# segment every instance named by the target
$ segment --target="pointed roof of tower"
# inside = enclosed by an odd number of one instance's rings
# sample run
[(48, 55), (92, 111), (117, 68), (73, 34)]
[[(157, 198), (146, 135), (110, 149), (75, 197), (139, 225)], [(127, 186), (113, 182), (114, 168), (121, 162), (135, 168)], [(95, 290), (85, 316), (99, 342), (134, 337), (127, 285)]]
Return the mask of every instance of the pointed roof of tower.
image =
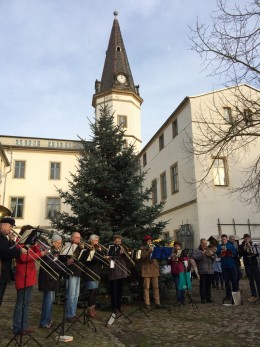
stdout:
[[(138, 94), (138, 88), (135, 86), (127, 56), (123, 40), (120, 29), (119, 23), (117, 18), (118, 12), (115, 11), (114, 14), (115, 18), (114, 19), (110, 37), (108, 47), (106, 53), (106, 57), (103, 70), (100, 86), (100, 92), (105, 92), (113, 88), (117, 88), (121, 90), (128, 90), (134, 92)], [(117, 83), (116, 78), (118, 74), (124, 74), (127, 78), (127, 84), (123, 84)]]

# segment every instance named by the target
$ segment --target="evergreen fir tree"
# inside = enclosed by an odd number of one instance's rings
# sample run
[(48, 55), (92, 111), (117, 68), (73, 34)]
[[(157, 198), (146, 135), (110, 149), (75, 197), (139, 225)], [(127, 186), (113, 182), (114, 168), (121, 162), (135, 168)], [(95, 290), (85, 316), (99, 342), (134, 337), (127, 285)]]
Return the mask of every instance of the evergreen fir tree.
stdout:
[(134, 145), (126, 145), (123, 128), (114, 124), (114, 119), (110, 112), (109, 108), (106, 104), (101, 110), (100, 118), (94, 123), (90, 124), (93, 136), (91, 142), (81, 139), (82, 150), (78, 159), (78, 166), (75, 174), (71, 174), (72, 179), (69, 183), (69, 191), (58, 190), (60, 196), (65, 203), (70, 205), (72, 213), (57, 213), (52, 220), (52, 227), (67, 233), (78, 230), (84, 238), (93, 233), (99, 234), (103, 242), (111, 241), (113, 234), (121, 234), (128, 244), (132, 246), (134, 240), (138, 241), (147, 233), (157, 238), (165, 226), (167, 222), (156, 221), (163, 207), (163, 203), (147, 206), (151, 196), (151, 189), (143, 189), (142, 185), (145, 175), (140, 169), (138, 157), (135, 153)]

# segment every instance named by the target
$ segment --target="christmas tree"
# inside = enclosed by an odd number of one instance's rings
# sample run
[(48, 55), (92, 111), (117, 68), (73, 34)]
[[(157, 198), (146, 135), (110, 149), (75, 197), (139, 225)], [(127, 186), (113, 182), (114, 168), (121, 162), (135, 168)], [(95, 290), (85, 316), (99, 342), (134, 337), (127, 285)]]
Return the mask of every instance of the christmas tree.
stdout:
[(121, 126), (115, 125), (114, 118), (110, 113), (109, 107), (106, 105), (100, 109), (100, 118), (90, 125), (92, 133), (92, 141), (81, 140), (82, 149), (78, 161), (76, 173), (71, 175), (69, 183), (69, 191), (58, 190), (60, 196), (65, 204), (69, 204), (72, 213), (61, 212), (52, 217), (52, 226), (58, 230), (62, 230), (65, 234), (69, 234), (73, 231), (79, 231), (84, 239), (93, 233), (100, 235), (102, 242), (112, 241), (113, 234), (119, 234), (123, 236), (126, 243), (132, 246), (134, 241), (140, 241), (146, 233), (157, 239), (167, 223), (157, 220), (163, 207), (163, 202), (153, 205), (148, 203), (151, 199), (151, 189), (144, 189), (142, 185), (145, 177), (145, 172), (141, 172), (138, 156), (135, 152), (134, 145), (126, 143), (124, 131)]

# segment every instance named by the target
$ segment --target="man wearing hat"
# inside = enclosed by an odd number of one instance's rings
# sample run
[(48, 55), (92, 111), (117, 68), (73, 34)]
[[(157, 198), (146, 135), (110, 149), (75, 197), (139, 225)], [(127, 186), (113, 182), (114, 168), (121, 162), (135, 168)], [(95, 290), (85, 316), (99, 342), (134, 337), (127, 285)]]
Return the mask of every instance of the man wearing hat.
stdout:
[(156, 308), (162, 308), (160, 301), (158, 282), (158, 278), (160, 275), (159, 269), (159, 265), (156, 259), (151, 259), (151, 255), (153, 251), (152, 238), (149, 234), (143, 237), (143, 243), (145, 244), (141, 249), (141, 277), (143, 277), (143, 282), (144, 298), (145, 306), (148, 310), (150, 307), (150, 297), (149, 292), (150, 288), (150, 284), (152, 281), (154, 300), (155, 300)]
[(258, 259), (260, 252), (259, 247), (258, 245), (254, 245), (249, 234), (244, 234), (242, 243), (239, 247), (239, 255), (243, 257), (244, 267), (245, 265), (245, 271), (248, 279), (251, 292), (251, 297), (248, 298), (248, 301), (253, 302), (257, 301), (259, 299), (260, 295), (260, 272), (258, 263)]
[[(38, 285), (39, 290), (43, 292), (42, 305), (42, 310), (40, 322), (40, 327), (43, 328), (50, 329), (53, 324), (53, 320), (51, 319), (52, 315), (52, 306), (55, 299), (55, 293), (59, 287), (59, 279), (55, 279), (55, 275), (53, 278), (50, 268), (51, 268), (56, 272), (60, 271), (60, 266), (56, 265), (55, 261), (59, 260), (58, 259), (58, 255), (60, 252), (62, 245), (62, 239), (60, 235), (56, 234), (52, 235), (51, 243), (52, 245), (50, 249), (50, 254), (43, 257), (42, 259), (43, 261), (39, 270)], [(44, 265), (46, 262), (49, 266), (46, 272)]]
[(9, 240), (8, 236), (11, 234), (12, 229), (15, 225), (15, 220), (10, 217), (6, 217), (1, 220), (0, 225), (0, 306), (1, 306), (3, 299), (4, 294), (6, 289), (7, 283), (11, 281), (12, 277), (11, 267), (12, 259), (20, 257), (20, 254), (26, 254), (27, 252), (25, 248), (21, 248), (11, 247), (14, 245), (14, 241)]

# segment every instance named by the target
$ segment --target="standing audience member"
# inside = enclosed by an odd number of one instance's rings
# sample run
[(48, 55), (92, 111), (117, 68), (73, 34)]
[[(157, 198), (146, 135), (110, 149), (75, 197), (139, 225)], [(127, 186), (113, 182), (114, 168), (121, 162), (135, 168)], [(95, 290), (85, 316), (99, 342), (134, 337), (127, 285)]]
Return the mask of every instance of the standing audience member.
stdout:
[[(237, 282), (237, 275), (236, 264), (235, 259), (237, 255), (237, 251), (233, 243), (229, 241), (228, 240), (227, 235), (223, 234), (221, 237), (221, 244), (219, 244), (217, 250), (217, 254), (221, 259), (221, 264), (223, 276), (225, 284), (226, 294), (225, 298), (222, 300), (229, 300), (233, 302), (232, 293), (233, 290), (233, 292), (237, 292), (238, 291)], [(232, 291), (231, 291), (231, 287), (230, 283), (231, 281), (232, 287)]]
[(181, 243), (175, 240), (174, 245), (173, 252), (169, 260), (169, 264), (171, 267), (171, 272), (173, 280), (175, 285), (176, 293), (177, 303), (184, 304), (184, 301), (185, 291), (179, 289), (179, 283), (180, 273), (184, 271), (184, 267), (183, 262), (184, 260), (182, 256)]
[(222, 270), (221, 263), (221, 259), (222, 258), (218, 257), (214, 260), (213, 264), (214, 278), (214, 288), (223, 290), (224, 288), (224, 284)]
[[(76, 314), (77, 307), (80, 290), (80, 279), (82, 272), (81, 267), (77, 266), (76, 261), (70, 254), (67, 260), (67, 265), (74, 275), (67, 278), (66, 281), (66, 292), (67, 296), (66, 303), (66, 318), (69, 322), (73, 322), (77, 319)], [(78, 249), (81, 240), (81, 236), (79, 232), (73, 232), (71, 236), (70, 244), (68, 247), (68, 254), (72, 253), (73, 254), (76, 249)]]
[(11, 264), (13, 258), (18, 258), (21, 254), (25, 254), (27, 253), (26, 249), (22, 248), (18, 248), (14, 247), (14, 241), (11, 241), (8, 237), (10, 234), (12, 229), (15, 225), (15, 219), (8, 217), (6, 217), (1, 220), (0, 225), (0, 306), (1, 306), (6, 288), (8, 282), (10, 282), (12, 278)]
[(200, 291), (201, 303), (205, 305), (206, 302), (211, 303), (213, 302), (211, 295), (211, 287), (213, 271), (213, 261), (215, 260), (216, 256), (211, 250), (211, 246), (207, 247), (207, 241), (204, 237), (200, 240), (200, 244), (197, 250), (194, 251), (193, 257), (197, 264), (198, 270), (198, 272), (200, 276)]
[[(19, 333), (24, 335), (28, 333), (32, 333), (34, 328), (28, 327), (29, 304), (30, 304), (33, 286), (37, 283), (36, 272), (36, 268), (35, 261), (47, 254), (47, 251), (41, 251), (38, 245), (31, 245), (28, 250), (27, 254), (21, 254), (19, 258), (16, 259), (16, 263), (15, 284), (17, 292), (16, 305), (15, 303), (13, 318), (13, 332), (15, 335)], [(33, 227), (29, 225), (26, 225), (22, 227), (19, 235), (21, 236), (28, 230), (33, 229)], [(16, 247), (18, 248), (24, 245), (21, 245)]]
[(239, 253), (239, 249), (238, 245), (236, 241), (236, 237), (233, 235), (232, 234), (229, 238), (229, 241), (233, 243), (237, 251), (237, 253), (234, 259), (235, 259), (236, 268), (237, 286), (237, 290), (239, 290), (239, 283), (242, 277), (241, 264)]
[[(54, 234), (51, 239), (51, 247), (48, 255), (46, 255), (42, 258), (43, 262), (42, 263), (39, 271), (38, 286), (39, 290), (43, 292), (42, 303), (41, 317), (40, 322), (40, 327), (43, 328), (50, 329), (53, 324), (52, 315), (52, 306), (55, 299), (55, 293), (59, 287), (59, 278), (55, 278), (55, 274), (51, 271), (51, 267), (56, 273), (61, 270), (59, 266), (55, 263), (58, 259), (58, 255), (61, 249), (62, 245), (62, 239), (60, 235)], [(44, 265), (47, 264), (47, 266)]]
[(248, 279), (251, 293), (251, 297), (248, 298), (248, 301), (253, 302), (257, 301), (260, 296), (260, 273), (258, 261), (258, 258), (260, 254), (260, 249), (259, 245), (254, 245), (249, 234), (244, 234), (242, 243), (239, 247), (239, 253), (243, 258), (245, 269), (246, 274)]
[(124, 249), (122, 245), (122, 239), (121, 235), (114, 235), (114, 246), (119, 247), (120, 251), (115, 255), (108, 258), (114, 263), (114, 267), (110, 267), (109, 271), (109, 275), (111, 295), (111, 306), (113, 313), (121, 312), (123, 287), (124, 279), (128, 277), (128, 274), (126, 264), (126, 257)]
[(158, 279), (160, 275), (158, 261), (155, 259), (151, 259), (151, 255), (153, 251), (152, 240), (152, 236), (147, 235), (142, 239), (145, 245), (141, 249), (141, 276), (143, 279), (143, 284), (144, 298), (145, 306), (148, 310), (150, 307), (150, 283), (152, 282), (154, 300), (157, 308), (162, 308), (160, 301), (159, 290)]

